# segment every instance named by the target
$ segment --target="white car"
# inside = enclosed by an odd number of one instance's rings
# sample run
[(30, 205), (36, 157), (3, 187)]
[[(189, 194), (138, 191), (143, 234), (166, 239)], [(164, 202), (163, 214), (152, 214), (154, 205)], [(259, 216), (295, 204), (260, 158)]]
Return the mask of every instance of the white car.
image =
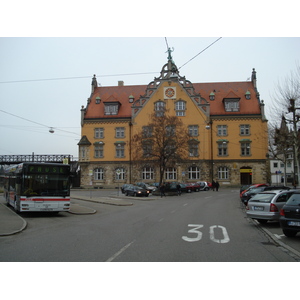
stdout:
[(251, 198), (248, 202), (246, 209), (247, 209), (246, 213), (248, 217), (256, 220), (261, 223), (265, 223), (270, 220), (279, 221), (280, 215), (280, 210), (284, 205), (293, 193), (295, 193), (295, 190), (269, 190), (271, 191), (262, 192), (257, 194)]
[(200, 190), (208, 191), (210, 188), (209, 183), (205, 181), (200, 181), (196, 183), (200, 185)]

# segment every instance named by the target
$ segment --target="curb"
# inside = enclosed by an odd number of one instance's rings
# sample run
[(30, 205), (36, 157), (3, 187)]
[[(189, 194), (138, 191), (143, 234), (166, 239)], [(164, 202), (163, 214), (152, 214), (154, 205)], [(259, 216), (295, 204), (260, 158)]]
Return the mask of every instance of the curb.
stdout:
[[(273, 234), (268, 230), (262, 227), (259, 222), (254, 219), (247, 217), (247, 215), (246, 214), (246, 218), (252, 222), (256, 227), (264, 233), (277, 245), (283, 248), (287, 251), (290, 252), (290, 255), (297, 260), (300, 261), (300, 252), (294, 249), (281, 241)], [(242, 209), (245, 213), (245, 208), (243, 205)]]
[(89, 202), (105, 204), (109, 205), (122, 206), (131, 206), (134, 204), (130, 202), (126, 203), (122, 203), (110, 202), (108, 202), (113, 200), (118, 201), (123, 200), (121, 199), (108, 198), (107, 201), (93, 199), (85, 197), (75, 197), (77, 196), (70, 198), (73, 199), (80, 200)]
[(27, 226), (27, 222), (21, 217), (16, 213), (10, 210), (10, 208), (9, 208), (5, 205), (1, 203), (0, 204), (1, 205), (2, 205), (14, 215), (21, 219), (23, 224), (20, 229), (12, 231), (13, 232), (5, 233), (0, 233), (0, 236), (5, 236), (12, 235), (22, 232)]
[[(94, 214), (98, 211), (97, 210), (82, 206), (81, 206), (77, 204), (72, 204), (71, 202), (70, 211), (69, 209), (68, 213), (78, 215), (83, 215)], [(79, 210), (75, 209), (78, 208)]]
[(291, 256), (299, 261), (300, 261), (300, 252), (294, 249), (281, 241), (273, 234), (268, 230), (260, 226), (259, 222), (254, 219), (252, 219), (250, 218), (256, 227), (257, 227), (261, 230), (276, 244), (287, 250), (287, 251), (292, 253), (292, 255)]

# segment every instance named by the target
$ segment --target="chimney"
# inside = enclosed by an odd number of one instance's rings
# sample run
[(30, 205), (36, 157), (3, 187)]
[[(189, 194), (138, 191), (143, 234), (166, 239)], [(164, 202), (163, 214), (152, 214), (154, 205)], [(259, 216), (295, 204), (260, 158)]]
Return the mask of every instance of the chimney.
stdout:
[(118, 81), (118, 86), (124, 86), (124, 81)]

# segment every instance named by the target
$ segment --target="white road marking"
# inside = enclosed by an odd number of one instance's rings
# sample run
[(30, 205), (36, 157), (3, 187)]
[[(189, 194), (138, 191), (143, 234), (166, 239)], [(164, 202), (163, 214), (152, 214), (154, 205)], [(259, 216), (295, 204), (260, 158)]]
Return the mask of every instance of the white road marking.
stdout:
[[(227, 243), (231, 240), (230, 239), (227, 232), (226, 228), (222, 226), (218, 225), (212, 225), (214, 226), (210, 226), (210, 239), (215, 242), (218, 243)], [(215, 239), (214, 233), (214, 229), (216, 228), (220, 228), (222, 231), (224, 238), (222, 239)]]
[(284, 235), (273, 234), (279, 239), (281, 239), (282, 236), (286, 236), (283, 234)]
[(121, 249), (107, 260), (106, 262), (111, 262), (123, 252), (133, 243), (135, 242), (133, 240), (132, 242), (128, 244)]
[[(209, 232), (211, 241), (212, 241), (216, 243), (228, 243), (230, 240), (229, 236), (225, 227), (224, 226), (216, 225), (212, 225), (214, 226), (210, 226)], [(182, 237), (183, 240), (189, 242), (196, 242), (201, 240), (202, 238), (202, 233), (199, 229), (203, 228), (205, 226), (201, 224), (188, 224), (188, 227), (195, 227), (192, 229), (188, 230), (188, 233), (195, 234), (197, 235), (193, 237), (183, 236)], [(215, 228), (218, 228), (222, 230), (223, 235), (223, 239), (217, 239), (215, 238), (215, 234), (214, 232)]]

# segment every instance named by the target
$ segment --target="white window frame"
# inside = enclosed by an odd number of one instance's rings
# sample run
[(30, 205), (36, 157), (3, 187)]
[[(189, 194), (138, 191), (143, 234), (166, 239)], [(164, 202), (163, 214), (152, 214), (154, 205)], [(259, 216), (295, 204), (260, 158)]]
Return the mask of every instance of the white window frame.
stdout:
[(94, 171), (94, 180), (104, 180), (104, 169), (102, 168), (95, 168)]
[(154, 180), (154, 169), (151, 167), (144, 167), (142, 170), (142, 180)]
[(223, 180), (225, 180), (229, 179), (229, 171), (227, 167), (219, 167), (218, 170), (218, 179)]
[(103, 139), (104, 137), (104, 128), (95, 128), (94, 131), (94, 138), (97, 139)]
[(172, 168), (167, 168), (165, 172), (165, 179), (168, 180), (176, 180), (177, 178), (177, 170), (178, 169), (174, 168), (170, 167)]
[(116, 127), (115, 130), (115, 137), (118, 138), (124, 138), (125, 136), (125, 127)]
[(188, 173), (188, 178), (192, 180), (195, 180), (200, 179), (200, 171), (199, 167), (195, 166), (191, 166), (190, 168), (189, 166)]
[(193, 137), (198, 136), (199, 136), (199, 126), (197, 125), (189, 125), (188, 128), (189, 136)]

